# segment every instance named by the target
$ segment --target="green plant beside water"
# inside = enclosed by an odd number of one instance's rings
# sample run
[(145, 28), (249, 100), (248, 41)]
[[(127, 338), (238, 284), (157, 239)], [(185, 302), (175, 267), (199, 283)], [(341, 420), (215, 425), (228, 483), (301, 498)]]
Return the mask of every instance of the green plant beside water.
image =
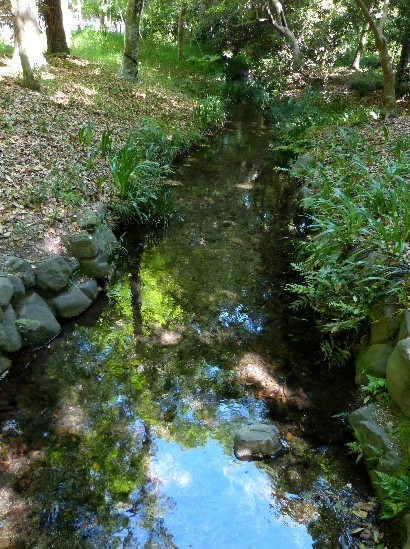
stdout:
[(223, 103), (220, 98), (213, 96), (209, 96), (204, 99), (194, 101), (194, 115), (200, 126), (204, 130), (222, 124), (226, 117), (225, 109)]
[(410, 144), (410, 138), (406, 137), (399, 140), (393, 140), (385, 133), (385, 144), (388, 154), (383, 156), (370, 140), (353, 129), (341, 129), (337, 134), (325, 135), (327, 152), (330, 160), (325, 164), (318, 164), (308, 169), (305, 181), (309, 189), (309, 196), (302, 200), (302, 206), (309, 215), (311, 223), (309, 235), (298, 246), (298, 262), (294, 265), (301, 277), (301, 283), (288, 285), (288, 289), (297, 294), (294, 307), (308, 305), (316, 311), (319, 325), (322, 332), (334, 337), (341, 332), (345, 333), (360, 326), (361, 322), (372, 317), (372, 309), (377, 302), (393, 299), (403, 306), (407, 307), (408, 281), (408, 243), (410, 239), (410, 155), (403, 153)]

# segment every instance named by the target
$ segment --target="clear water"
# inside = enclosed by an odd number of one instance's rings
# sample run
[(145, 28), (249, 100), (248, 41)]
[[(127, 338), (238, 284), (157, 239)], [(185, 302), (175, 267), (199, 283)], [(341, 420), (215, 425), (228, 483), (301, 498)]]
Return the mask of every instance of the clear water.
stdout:
[[(220, 134), (211, 139), (174, 172), (174, 186), (181, 218), (157, 241), (129, 233), (123, 243), (128, 252), (119, 258), (117, 277), (108, 290), (109, 301), (102, 300), (58, 341), (14, 370), (1, 386), (0, 547), (37, 548), (120, 548), (273, 549), (337, 548), (342, 535), (349, 540), (347, 547), (358, 547), (351, 536), (353, 504), (369, 499), (368, 485), (345, 447), (332, 413), (345, 409), (349, 386), (326, 376), (313, 361), (314, 342), (310, 321), (292, 313), (284, 286), (291, 276), (292, 190), (286, 177), (273, 169), (268, 132), (259, 118), (245, 111)], [(279, 428), (286, 450), (275, 459), (242, 463), (233, 455), (233, 437), (239, 428), (251, 421), (274, 422)]]

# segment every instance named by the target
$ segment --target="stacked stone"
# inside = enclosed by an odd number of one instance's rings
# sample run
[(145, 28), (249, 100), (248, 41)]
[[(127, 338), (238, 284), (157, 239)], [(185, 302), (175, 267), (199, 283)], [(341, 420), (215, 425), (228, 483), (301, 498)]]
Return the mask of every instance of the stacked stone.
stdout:
[(0, 256), (0, 374), (8, 369), (12, 362), (10, 355), (24, 348), (37, 348), (41, 347), (57, 336), (61, 329), (59, 319), (69, 319), (77, 316), (86, 310), (97, 297), (99, 289), (99, 280), (107, 278), (109, 271), (109, 258), (118, 245), (116, 237), (103, 221), (103, 215), (89, 211), (82, 215), (79, 224), (84, 232), (67, 236), (66, 243), (69, 256), (54, 256), (37, 264), (33, 264), (20, 257), (4, 255)]

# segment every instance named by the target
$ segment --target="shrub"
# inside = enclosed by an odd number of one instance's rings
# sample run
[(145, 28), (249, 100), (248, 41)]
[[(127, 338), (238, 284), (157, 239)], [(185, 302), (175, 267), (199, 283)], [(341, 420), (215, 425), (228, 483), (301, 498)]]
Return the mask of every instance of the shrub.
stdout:
[(298, 263), (294, 265), (302, 279), (301, 283), (288, 285), (288, 289), (299, 295), (293, 306), (298, 307), (308, 304), (318, 313), (318, 321), (320, 329), (334, 338), (337, 333), (358, 328), (363, 320), (371, 317), (374, 304), (379, 301), (393, 298), (405, 308), (409, 286), (407, 249), (410, 238), (410, 190), (407, 182), (410, 177), (410, 157), (407, 152), (410, 139), (391, 140), (385, 131), (385, 146), (390, 152), (390, 156), (382, 157), (368, 135), (364, 137), (355, 129), (343, 129), (332, 139), (329, 135), (326, 147), (331, 159), (326, 165), (319, 163), (307, 170), (306, 182), (310, 190), (309, 196), (301, 201), (310, 218), (309, 235), (298, 246)]
[(360, 97), (364, 97), (373, 93), (374, 91), (383, 89), (383, 78), (382, 74), (378, 73), (370, 72), (365, 73), (361, 73), (355, 76), (353, 80), (349, 83), (349, 88), (353, 91)]

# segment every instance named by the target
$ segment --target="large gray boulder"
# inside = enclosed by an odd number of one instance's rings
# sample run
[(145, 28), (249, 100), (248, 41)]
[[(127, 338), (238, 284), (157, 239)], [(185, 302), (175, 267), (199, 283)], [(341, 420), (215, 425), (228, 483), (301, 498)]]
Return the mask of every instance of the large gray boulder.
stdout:
[(16, 324), (17, 317), (13, 308), (9, 303), (3, 310), (4, 316), (1, 324), (0, 325), (0, 332), (3, 336), (4, 333), (4, 341), (2, 341), (0, 337), (1, 342), (0, 346), (3, 351), (10, 352), (15, 352), (21, 349), (22, 345), (22, 341), (21, 336)]
[(13, 286), (11, 282), (6, 275), (0, 275), (0, 306), (2, 306), (8, 303), (13, 295)]
[(283, 448), (279, 435), (279, 431), (275, 425), (271, 424), (253, 423), (242, 428), (235, 434), (234, 441), (234, 452), (236, 457), (241, 460), (249, 461), (253, 459), (260, 459), (266, 457), (272, 457), (279, 453)]
[(0, 265), (1, 269), (8, 273), (18, 275), (21, 279), (23, 283), (26, 288), (30, 288), (34, 286), (35, 282), (35, 275), (34, 270), (31, 264), (27, 261), (21, 258), (14, 256), (0, 255)]
[(20, 276), (13, 274), (8, 274), (7, 276), (11, 283), (13, 287), (13, 298), (17, 298), (21, 297), (25, 294), (26, 290), (25, 286)]
[(100, 279), (107, 278), (109, 273), (110, 268), (108, 262), (105, 258), (98, 255), (97, 257), (88, 259), (84, 259), (80, 260), (80, 271), (91, 278)]
[(373, 316), (374, 320), (371, 324), (371, 333), (370, 344), (376, 344), (387, 343), (395, 338), (400, 328), (400, 321), (397, 314), (397, 307), (393, 304), (386, 303), (385, 305), (376, 307), (373, 312)]
[(67, 236), (66, 240), (66, 244), (68, 253), (78, 259), (92, 258), (96, 256), (98, 252), (98, 248), (96, 240), (91, 234), (87, 233), (82, 233), (78, 234), (74, 234)]
[(61, 256), (56, 256), (38, 263), (36, 267), (36, 285), (41, 289), (45, 291), (59, 291), (66, 287), (69, 283), (72, 272), (70, 264)]
[(1, 374), (8, 370), (10, 367), (12, 363), (12, 361), (7, 357), (0, 355), (0, 374)]
[(88, 308), (93, 302), (77, 286), (73, 285), (68, 288), (67, 290), (51, 299), (52, 308), (56, 311), (57, 315), (63, 318), (71, 318), (80, 314)]
[(399, 331), (398, 338), (399, 341), (408, 337), (410, 337), (410, 311), (406, 310), (402, 315), (401, 318), (400, 327)]
[(15, 304), (15, 308), (20, 332), (23, 340), (23, 344), (32, 347), (42, 346), (57, 336), (61, 329), (60, 325), (55, 318), (47, 304), (36, 292), (30, 292), (18, 300)]
[(393, 347), (386, 344), (374, 344), (376, 345), (371, 345), (363, 350), (358, 356), (356, 362), (356, 384), (366, 384), (368, 381), (368, 375), (382, 378), (386, 377), (386, 370), (388, 361), (393, 351)]
[(107, 260), (113, 252), (118, 246), (118, 241), (111, 229), (104, 224), (103, 224), (95, 228), (93, 232), (93, 236), (96, 242), (99, 251), (99, 255)]
[(99, 287), (97, 281), (93, 279), (87, 279), (81, 281), (77, 283), (78, 288), (90, 299), (93, 301), (97, 298), (99, 291)]
[(396, 472), (400, 467), (402, 460), (396, 448), (394, 447), (393, 442), (384, 429), (377, 420), (378, 412), (378, 407), (374, 404), (370, 404), (352, 412), (348, 417), (349, 422), (351, 426), (356, 432), (358, 437), (358, 441), (362, 450), (369, 473), (376, 486), (378, 478), (373, 471), (378, 471), (390, 475)]
[(391, 355), (387, 365), (386, 374), (387, 388), (391, 397), (405, 414), (410, 417), (410, 337), (409, 337), (398, 342)]

